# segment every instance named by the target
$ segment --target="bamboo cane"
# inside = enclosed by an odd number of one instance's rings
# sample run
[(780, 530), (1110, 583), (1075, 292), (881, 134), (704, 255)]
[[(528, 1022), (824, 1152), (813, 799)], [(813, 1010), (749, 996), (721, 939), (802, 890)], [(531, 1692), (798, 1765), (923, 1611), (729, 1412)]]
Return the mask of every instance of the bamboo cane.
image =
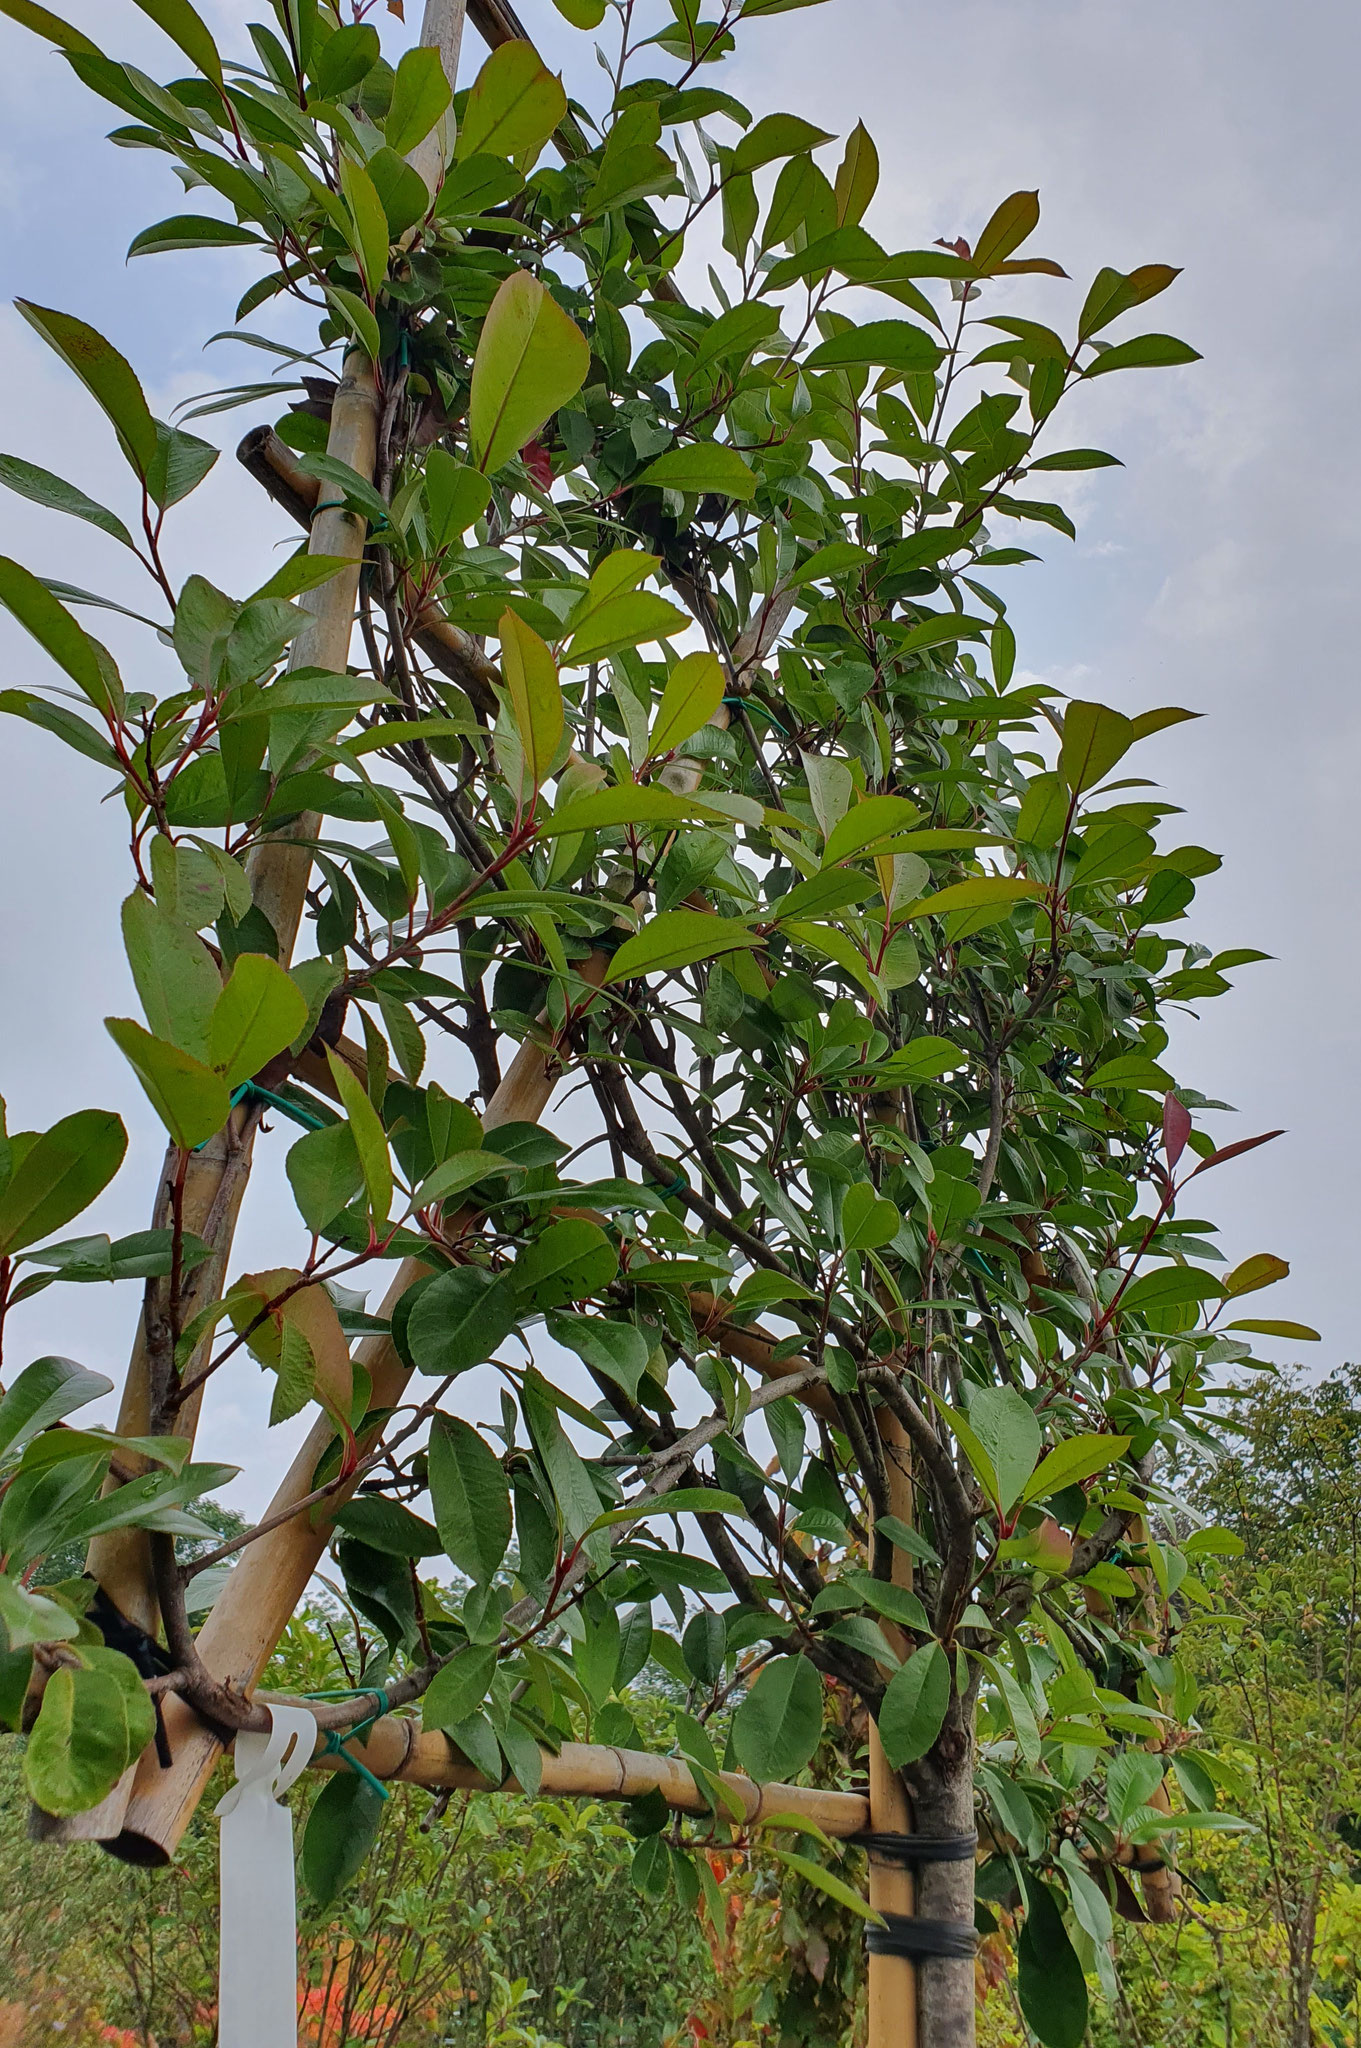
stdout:
[[(675, 1757), (569, 1742), (555, 1755), (543, 1750), (540, 1792), (549, 1796), (631, 1800), (657, 1789), (671, 1810), (698, 1815), (710, 1812), (710, 1804), (685, 1762)], [(344, 1750), (378, 1778), (436, 1790), (523, 1792), (524, 1788), (512, 1778), (497, 1784), (483, 1776), (443, 1733), (422, 1731), (415, 1719), (395, 1715), (382, 1717), (362, 1739), (345, 1743)], [(720, 1780), (740, 1801), (745, 1826), (780, 1815), (793, 1815), (811, 1821), (836, 1840), (860, 1835), (869, 1824), (869, 1802), (864, 1794), (780, 1783), (760, 1784), (739, 1773), (723, 1772)], [(320, 1734), (313, 1767), (329, 1770), (347, 1769), (344, 1755), (325, 1748)]]
[[(916, 1965), (907, 1958), (871, 1952), (868, 1957), (868, 2048), (916, 2048), (918, 2037), (918, 1990)], [(871, 1723), (869, 1744), (871, 1828), (877, 1833), (907, 1834), (912, 1831), (912, 1812), (901, 1775), (888, 1764), (875, 1723)], [(890, 1512), (911, 1527), (914, 1507), (909, 1448), (899, 1420), (882, 1406), (876, 1413), (886, 1456)], [(910, 1915), (915, 1911), (915, 1879), (910, 1869), (900, 1864), (878, 1861), (872, 1854), (869, 1863), (869, 1903), (883, 1914)], [(892, 1549), (892, 1581), (911, 1588), (911, 1554), (896, 1545)], [(894, 1650), (904, 1655), (911, 1646), (893, 1623), (881, 1622)]]
[[(210, 1244), (212, 1252), (192, 1278), (192, 1299), (205, 1302), (221, 1292), (250, 1168), (258, 1119), (244, 1108), (188, 1163), (183, 1210), (184, 1226)], [(367, 525), (363, 518), (336, 504), (309, 511), (309, 552), (343, 560), (348, 565), (301, 602), (312, 618), (291, 648), (289, 669), (311, 666), (344, 673), (347, 663)], [(248, 858), (252, 899), (274, 927), (281, 962), (290, 959), (301, 922), (311, 858), (306, 842), (315, 839), (321, 820), (311, 813)], [(86, 1567), (126, 1617), (153, 1634), (158, 1618), (146, 1532), (130, 1529), (111, 1532), (91, 1544)], [(374, 475), (379, 399), (373, 366), (360, 352), (347, 356), (332, 411), (326, 452), (368, 479)], [(139, 1322), (116, 1425), (122, 1434), (144, 1434), (149, 1426), (149, 1379), (144, 1320)], [(44, 1832), (61, 1839), (116, 1839), (133, 1778), (130, 1771), (99, 1808), (64, 1823), (41, 1823)], [(466, 0), (427, 0), (421, 38), (440, 48), (453, 85)], [(154, 1218), (163, 1224), (177, 1155), (170, 1150), (159, 1182)], [(193, 1440), (202, 1396), (187, 1401), (177, 1418), (178, 1433)], [(203, 1360), (196, 1352), (188, 1367), (191, 1376)]]

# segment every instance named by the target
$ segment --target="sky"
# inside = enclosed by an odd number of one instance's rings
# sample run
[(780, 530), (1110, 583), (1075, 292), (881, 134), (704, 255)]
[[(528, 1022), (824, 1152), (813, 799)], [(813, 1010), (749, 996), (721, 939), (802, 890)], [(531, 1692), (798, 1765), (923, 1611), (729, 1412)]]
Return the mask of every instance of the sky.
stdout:
[[(1231, 1259), (1270, 1249), (1291, 1261), (1291, 1278), (1251, 1307), (1315, 1325), (1323, 1343), (1262, 1348), (1320, 1371), (1358, 1354), (1351, 1149), (1358, 1130), (1358, 839), (1348, 794), (1361, 726), (1355, 689), (1358, 417), (1353, 359), (1361, 312), (1354, 93), (1361, 20), (1338, 0), (1309, 0), (1289, 10), (1252, 0), (956, 0), (944, 11), (895, 0), (833, 0), (762, 23), (719, 81), (759, 113), (789, 109), (843, 135), (862, 117), (880, 149), (882, 182), (866, 224), (890, 250), (976, 233), (1000, 198), (1038, 186), (1043, 212), (1033, 248), (1062, 262), (1073, 282), (1029, 281), (996, 292), (996, 311), (1025, 311), (1063, 329), (1097, 267), (1168, 261), (1185, 274), (1120, 335), (1146, 326), (1178, 334), (1202, 353), (1197, 365), (1107, 378), (1083, 393), (1062, 439), (1117, 453), (1124, 465), (1075, 480), (1076, 544), (1048, 534), (1006, 586), (1024, 672), (1130, 712), (1171, 703), (1202, 715), (1145, 744), (1129, 762), (1185, 810), (1173, 837), (1223, 854), (1223, 869), (1201, 884), (1190, 927), (1211, 948), (1258, 946), (1274, 957), (1238, 973), (1236, 992), (1177, 1022), (1172, 1063), (1190, 1086), (1237, 1109), (1217, 1123), (1221, 1142), (1282, 1125), (1287, 1135), (1199, 1183)], [(0, 19), (0, 447), (54, 470), (128, 513), (123, 466), (100, 417), (7, 302), (20, 295), (90, 318), (137, 366), (156, 414), (196, 392), (261, 374), (262, 356), (205, 341), (227, 325), (250, 268), (233, 252), (123, 261), (133, 233), (185, 204), (163, 158), (110, 147), (111, 115), (36, 38)], [(32, 727), (0, 722), (1, 1083), (13, 1127), (40, 1127), (91, 1103), (119, 1109), (131, 1132), (129, 1159), (89, 1223), (115, 1234), (145, 1226), (163, 1140), (100, 1018), (137, 1010), (117, 937), (117, 906), (130, 881), (120, 811), (95, 803), (98, 773)], [(169, 559), (240, 594), (259, 585), (292, 535), (229, 455), (176, 518)], [(58, 1351), (120, 1379), (137, 1310), (136, 1288), (54, 1287), (15, 1315), (11, 1362)], [(112, 540), (0, 493), (0, 548), (41, 572), (136, 603), (143, 595)], [(246, 1469), (227, 1496), (248, 1513), (264, 1503), (296, 1432), (263, 1430), (268, 1391), (249, 1368), (229, 1388), (211, 1387), (200, 1443)], [(263, 1139), (238, 1246), (241, 1268), (278, 1264), (288, 1216), (281, 1134)], [(164, 77), (183, 67), (131, 0), (66, 0), (64, 12), (114, 53)], [(519, 0), (527, 28), (585, 95), (598, 75), (588, 47), (544, 0)], [(6, 620), (0, 622), (0, 688), (39, 681), (44, 657)], [(251, 11), (240, 0), (199, 0), (228, 48)], [(147, 648), (117, 620), (96, 626), (135, 675)], [(269, 406), (196, 425), (229, 447)], [(465, 77), (482, 53), (468, 32)]]

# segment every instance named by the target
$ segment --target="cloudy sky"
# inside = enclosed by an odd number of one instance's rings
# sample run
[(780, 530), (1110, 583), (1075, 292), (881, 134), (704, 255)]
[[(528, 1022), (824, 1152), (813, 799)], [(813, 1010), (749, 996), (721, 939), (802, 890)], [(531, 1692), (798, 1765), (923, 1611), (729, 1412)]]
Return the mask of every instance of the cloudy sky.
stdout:
[[(1233, 1258), (1268, 1248), (1290, 1259), (1294, 1272), (1260, 1307), (1319, 1327), (1312, 1366), (1357, 1356), (1350, 1150), (1357, 1138), (1358, 852), (1348, 793), (1361, 725), (1355, 695), (1357, 514), (1348, 490), (1360, 448), (1353, 362), (1361, 312), (1354, 93), (1361, 25), (1337, 0), (1284, 9), (1255, 0), (956, 0), (944, 10), (889, 0), (834, 0), (763, 23), (721, 81), (758, 111), (796, 110), (843, 134), (862, 116), (879, 145), (884, 177), (867, 224), (890, 249), (975, 232), (1007, 192), (1039, 187), (1044, 215), (1034, 248), (1063, 262), (1074, 283), (1028, 285), (1009, 302), (1063, 328), (1097, 266), (1169, 261), (1185, 271), (1146, 322), (1189, 339), (1205, 360), (1182, 371), (1130, 373), (1092, 387), (1070, 439), (1111, 449), (1126, 465), (1082, 481), (1076, 546), (1047, 536), (1043, 565), (1011, 573), (1022, 666), (1070, 691), (1130, 710), (1175, 703), (1205, 714), (1146, 746), (1131, 768), (1158, 778), (1186, 813), (1174, 836), (1223, 853), (1224, 870), (1201, 886), (1193, 928), (1213, 948), (1256, 944), (1275, 956), (1177, 1031), (1177, 1068), (1192, 1086), (1236, 1105), (1223, 1139), (1286, 1125), (1287, 1136), (1201, 1184)], [(182, 205), (164, 160), (108, 146), (109, 114), (38, 41), (0, 20), (0, 300), (22, 295), (89, 317), (135, 362), (157, 413), (194, 391), (257, 374), (262, 358), (204, 341), (227, 324), (247, 273), (232, 256), (184, 255), (123, 264), (131, 234)], [(131, 1156), (96, 1220), (116, 1232), (142, 1226), (161, 1145), (139, 1092), (97, 1021), (135, 1008), (115, 932), (127, 860), (118, 813), (92, 805), (96, 774), (44, 736), (7, 719), (0, 737), (0, 946), (7, 996), (0, 1018), (0, 1083), (18, 1128), (94, 1103), (118, 1107), (134, 1135)], [(0, 311), (0, 447), (46, 465), (127, 511), (123, 469), (100, 418), (15, 313)], [(285, 529), (229, 458), (178, 517), (170, 559), (241, 592), (262, 581)], [(57, 1349), (119, 1377), (136, 1308), (133, 1290), (53, 1288), (15, 1319), (15, 1359)], [(0, 547), (43, 572), (136, 601), (115, 543), (10, 497), (0, 504)], [(248, 1383), (210, 1400), (204, 1444), (253, 1468), (234, 1496), (255, 1507), (285, 1454), (282, 1431), (261, 1446), (262, 1390)], [(115, 54), (171, 76), (177, 59), (130, 0), (68, 0), (64, 11)], [(277, 1264), (284, 1137), (264, 1141), (240, 1245), (246, 1265)], [(527, 26), (584, 97), (594, 94), (594, 60), (545, 0), (520, 0)], [(37, 681), (42, 657), (6, 624), (0, 630), (4, 686)], [(245, 0), (199, 0), (226, 46), (239, 42)], [(255, 414), (210, 423), (229, 447)]]

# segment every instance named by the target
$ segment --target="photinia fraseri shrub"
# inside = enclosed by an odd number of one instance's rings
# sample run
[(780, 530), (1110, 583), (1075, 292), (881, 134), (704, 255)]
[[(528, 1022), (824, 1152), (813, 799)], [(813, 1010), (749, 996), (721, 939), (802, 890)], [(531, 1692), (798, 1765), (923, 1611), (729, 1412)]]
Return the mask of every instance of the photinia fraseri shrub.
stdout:
[[(675, 1738), (715, 1808), (700, 1831), (638, 1810), (637, 1884), (724, 1906), (710, 1858), (688, 1846), (741, 1832), (714, 1772), (794, 1777), (818, 1749), (829, 1683), (870, 1711), (926, 1836), (984, 1830), (983, 1895), (1024, 1907), (1019, 1996), (1049, 2048), (1078, 2043), (1129, 1865), (1165, 1859), (1175, 1827), (1225, 1824), (1211, 1809), (1169, 1814), (1163, 1772), (1195, 1699), (1175, 1654), (1181, 1616), (1206, 1599), (1159, 1454), (1210, 1434), (1214, 1376), (1272, 1325), (1233, 1307), (1285, 1269), (1264, 1254), (1219, 1277), (1212, 1225), (1179, 1214), (1185, 1187), (1225, 1159), (1166, 1063), (1169, 1010), (1225, 992), (1250, 949), (1208, 957), (1183, 924), (1211, 853), (1159, 842), (1170, 806), (1126, 774), (1141, 740), (1193, 714), (1173, 707), (1130, 716), (1016, 676), (999, 572), (1034, 559), (1017, 533), (1073, 534), (1051, 480), (1116, 458), (1063, 444), (1056, 416), (1074, 390), (1119, 370), (1192, 362), (1186, 343), (1126, 327), (1175, 270), (1100, 271), (1062, 332), (1018, 312), (1018, 279), (1065, 277), (1030, 247), (1039, 199), (1013, 193), (972, 237), (890, 252), (868, 230), (878, 157), (863, 126), (841, 143), (801, 114), (752, 112), (712, 82), (728, 50), (788, 4), (563, 4), (570, 21), (613, 37), (606, 88), (586, 61), (573, 100), (526, 41), (504, 41), (453, 99), (433, 49), (384, 60), (374, 27), (317, 0), (280, 0), (228, 58), (188, 4), (146, 6), (193, 68), (162, 86), (26, 0), (0, 0), (121, 116), (114, 142), (166, 154), (194, 203), (136, 236), (134, 257), (212, 246), (259, 251), (237, 332), (280, 376), (206, 397), (198, 413), (296, 396), (241, 452), (302, 521), (337, 506), (366, 537), (355, 634), (342, 673), (288, 657), (342, 558), (302, 551), (244, 597), (168, 564), (175, 506), (209, 477), (214, 449), (151, 414), (134, 370), (82, 315), (20, 303), (112, 429), (131, 473), (122, 511), (32, 464), (0, 457), (7, 486), (90, 523), (144, 563), (155, 624), (183, 671), (163, 697), (127, 681), (77, 615), (95, 599), (0, 562), (0, 597), (63, 673), (0, 696), (77, 753), (72, 790), (123, 795), (131, 833), (123, 938), (144, 1016), (106, 1022), (169, 1134), (161, 1232), (140, 1266), (98, 1256), (146, 1279), (151, 1455), (174, 1475), (191, 1398), (217, 1372), (274, 1374), (273, 1422), (315, 1405), (329, 1423), (313, 1491), (334, 1514), (346, 1595), (383, 1645), (361, 1676), (445, 1731), (486, 1774), (535, 1786), (541, 1747), (582, 1732), (628, 1737), (627, 1687), (652, 1664), (686, 1689)], [(226, 1281), (223, 1203), (202, 1246), (183, 1220), (197, 1159), (229, 1127), (234, 1168), (266, 1108), (307, 1125), (286, 1156), (300, 1218), (293, 1263)], [(77, 1806), (108, 1790), (146, 1728), (68, 1684), (71, 1656), (42, 1647), (41, 1752), (86, 1761)], [(220, 1719), (232, 1704), (195, 1659), (174, 1520), (210, 1468), (185, 1466), (150, 1520), (171, 1684)], [(344, 1777), (320, 1796), (307, 1858), (338, 1885), (361, 1859), (374, 1802)], [(487, 1114), (519, 1049), (576, 1088), (572, 1144), (547, 1120)], [(329, 453), (333, 420), (370, 376), (378, 394), (372, 471)], [(972, 2025), (972, 1967), (930, 1966), (926, 2040)], [(942, 1861), (922, 1872), (927, 1917), (972, 1920), (972, 1866)], [(284, 844), (310, 861), (302, 940), (260, 879)], [(378, 1259), (420, 1261), (389, 1316), (344, 1284)], [(393, 1348), (411, 1379), (400, 1404), (376, 1408), (362, 1339)], [(314, 352), (254, 331), (282, 298), (318, 315)], [(777, 1853), (844, 1905), (854, 1890), (809, 1844)], [(494, 1422), (465, 1403), (460, 1376), (491, 1363), (503, 1390)], [(5, 1502), (30, 1500), (48, 1431), (31, 1438)], [(88, 1277), (67, 1246), (44, 1277)]]

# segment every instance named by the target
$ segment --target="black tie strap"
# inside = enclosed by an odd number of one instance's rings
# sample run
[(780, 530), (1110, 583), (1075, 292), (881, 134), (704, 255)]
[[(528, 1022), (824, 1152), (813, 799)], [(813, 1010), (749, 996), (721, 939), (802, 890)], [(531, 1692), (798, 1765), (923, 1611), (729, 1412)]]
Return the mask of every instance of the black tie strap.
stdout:
[(887, 1955), (910, 1959), (928, 1959), (932, 1958), (972, 1960), (975, 1954), (976, 1930), (970, 1922), (925, 1919), (905, 1915), (887, 1914), (885, 1927), (868, 1927), (866, 1938), (870, 1954)]
[(912, 1867), (927, 1863), (966, 1861), (974, 1859), (977, 1847), (977, 1835), (973, 1833), (935, 1838), (906, 1833), (863, 1831), (847, 1838), (851, 1845), (865, 1849), (871, 1857)]

